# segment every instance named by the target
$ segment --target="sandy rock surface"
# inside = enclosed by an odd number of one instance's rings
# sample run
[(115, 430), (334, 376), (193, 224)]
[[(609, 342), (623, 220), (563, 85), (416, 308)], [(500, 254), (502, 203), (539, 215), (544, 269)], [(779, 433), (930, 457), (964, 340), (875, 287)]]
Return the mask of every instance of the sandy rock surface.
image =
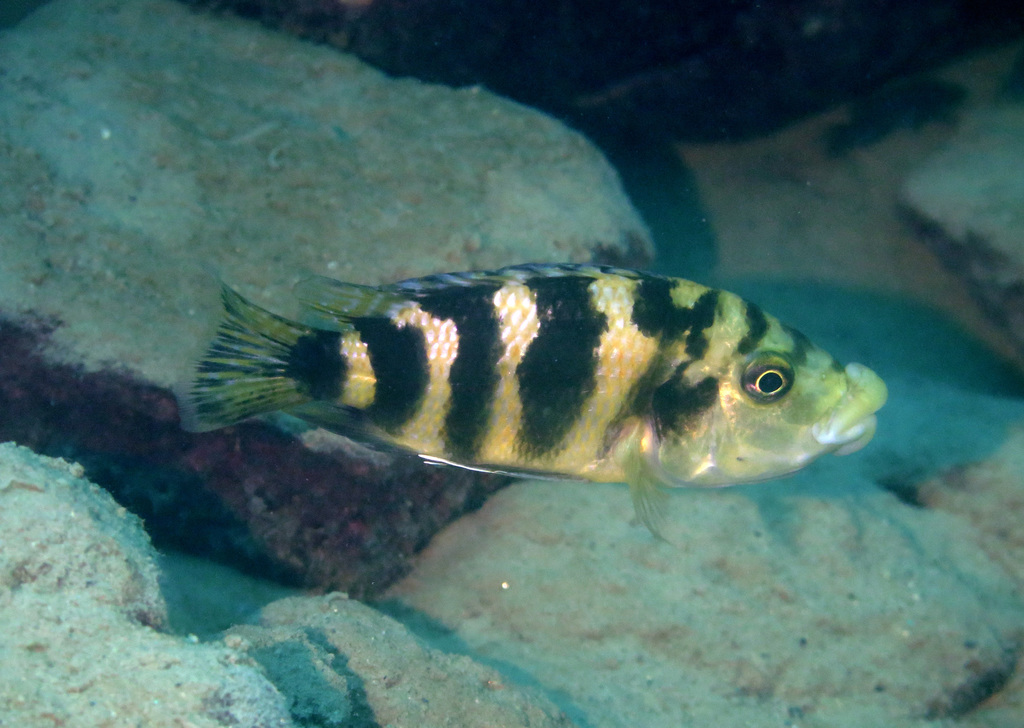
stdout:
[(293, 714), (316, 726), (394, 726), (404, 728), (443, 726), (486, 726), (490, 728), (572, 728), (573, 723), (536, 690), (526, 690), (509, 683), (501, 674), (462, 655), (452, 655), (422, 646), (402, 624), (360, 603), (337, 593), (316, 598), (294, 597), (264, 607), (257, 625), (231, 628), (224, 640), (253, 656), (289, 698)]
[(1024, 357), (1024, 165), (1024, 103), (1010, 103), (979, 110), (966, 119), (961, 129), (947, 144), (919, 166), (907, 180), (904, 191), (905, 202), (920, 223), (922, 236), (951, 271), (963, 280), (990, 316), (1010, 337)]
[[(982, 461), (950, 470), (920, 485), (917, 497), (924, 506), (953, 515), (970, 523), (969, 537), (991, 562), (1004, 571), (1007, 579), (1021, 587), (1024, 583), (1024, 530), (1020, 526), (1020, 515), (1024, 508), (1024, 423), (1018, 423), (996, 453)], [(1016, 666), (1008, 661), (1001, 669), (986, 673), (980, 669), (978, 675), (999, 686), (1002, 696), (993, 702), (987, 718), (991, 725), (1016, 726), (1024, 712), (1024, 682), (1020, 646), (1024, 641), (1024, 632), (1015, 636), (1018, 650)]]
[[(457, 522), (435, 540), (412, 575), (392, 589), (391, 596), (436, 620), (483, 658), (525, 671), (561, 698), (560, 706), (581, 724), (604, 728), (720, 725), (720, 716), (728, 716), (730, 726), (909, 726), (956, 718), (978, 719), (981, 726), (998, 717), (977, 708), (982, 699), (1002, 690), (1016, 670), (1022, 622), (1021, 586), (978, 546), (976, 528), (952, 514), (911, 509), (885, 493), (842, 500), (768, 497), (730, 491), (681, 494), (674, 498), (666, 544), (656, 542), (641, 528), (629, 526), (627, 495), (619, 489), (571, 484), (521, 484), (496, 494), (480, 512)], [(1020, 703), (1019, 689), (993, 703)]]
[(214, 727), (226, 725), (273, 727), (291, 725), (283, 699), (251, 660), (221, 644), (200, 645), (160, 632), (167, 615), (158, 586), (154, 555), (139, 520), (117, 505), (104, 491), (83, 478), (78, 464), (42, 457), (9, 443), (0, 445), (0, 709), (0, 725), (16, 728), (50, 728), (54, 726), (93, 726)]
[[(167, 634), (167, 609), (160, 591), (155, 556), (138, 520), (82, 476), (80, 465), (38, 455), (7, 442), (0, 450), (0, 727), (33, 728), (56, 726), (109, 726), (286, 728), (291, 725), (320, 727), (486, 725), (495, 728), (571, 728), (572, 722), (542, 695), (511, 685), (501, 674), (470, 659), (425, 648), (397, 621), (341, 594), (283, 599), (264, 608), (257, 626), (238, 626), (204, 641)], [(219, 570), (223, 586), (199, 578), (205, 569), (179, 561), (166, 577), (176, 578), (174, 607), (204, 618), (207, 626), (251, 599), (236, 588), (245, 581)], [(182, 602), (186, 590), (222, 598), (214, 618), (192, 598)]]
[(55, 337), (71, 361), (123, 366), (160, 385), (183, 378), (190, 353), (200, 348), (219, 303), (209, 267), (265, 305), (290, 314), (292, 284), (313, 272), (370, 284), (444, 270), (486, 268), (524, 261), (586, 261), (595, 256), (641, 264), (652, 256), (648, 235), (619, 186), (615, 172), (584, 138), (544, 115), (475, 88), (455, 89), (387, 77), (347, 55), (266, 31), (254, 23), (197, 12), (165, 0), (57, 0), (1, 35), (0, 58), (0, 243), (5, 255), (0, 278), (0, 312), (29, 311), (64, 322)]

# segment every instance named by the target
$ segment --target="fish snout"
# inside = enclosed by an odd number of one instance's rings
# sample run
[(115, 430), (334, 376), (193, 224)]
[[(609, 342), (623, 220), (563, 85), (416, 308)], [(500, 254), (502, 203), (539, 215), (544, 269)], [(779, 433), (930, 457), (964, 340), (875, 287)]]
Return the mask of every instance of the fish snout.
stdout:
[(812, 426), (811, 433), (816, 441), (838, 455), (850, 454), (864, 447), (873, 437), (876, 427), (875, 413), (883, 406), (887, 398), (887, 388), (882, 379), (870, 369), (860, 364), (851, 363), (846, 366), (847, 389), (837, 406), (821, 421)]

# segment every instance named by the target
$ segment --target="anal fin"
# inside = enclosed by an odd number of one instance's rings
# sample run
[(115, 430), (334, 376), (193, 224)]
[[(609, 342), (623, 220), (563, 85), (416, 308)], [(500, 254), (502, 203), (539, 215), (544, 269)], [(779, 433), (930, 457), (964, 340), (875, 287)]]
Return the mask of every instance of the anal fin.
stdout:
[(443, 457), (420, 453), (419, 457), (429, 464), (449, 466), (471, 471), (506, 476), (514, 478), (568, 482), (573, 481), (585, 481), (585, 478), (565, 473), (516, 467), (502, 464), (470, 463), (454, 461)]
[(328, 401), (319, 400), (306, 403), (287, 409), (287, 413), (316, 427), (320, 427), (358, 442), (364, 443), (380, 449), (406, 451), (393, 443), (388, 435), (372, 424), (362, 410), (332, 403)]

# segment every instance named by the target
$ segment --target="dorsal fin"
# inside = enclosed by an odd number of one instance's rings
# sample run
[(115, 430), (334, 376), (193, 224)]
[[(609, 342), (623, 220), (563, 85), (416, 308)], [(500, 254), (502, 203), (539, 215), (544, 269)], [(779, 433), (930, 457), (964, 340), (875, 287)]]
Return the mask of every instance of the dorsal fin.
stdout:
[(382, 286), (368, 286), (344, 282), (321, 276), (312, 276), (297, 283), (293, 291), (301, 306), (303, 324), (336, 331), (349, 331), (351, 319), (363, 317), (387, 317), (403, 305), (432, 292), (449, 288), (468, 287), (484, 283), (503, 283), (517, 280), (522, 282), (534, 278), (573, 276), (592, 276), (611, 273), (635, 279), (639, 274), (631, 270), (583, 264), (520, 264), (495, 270), (437, 274), (405, 280)]
[(354, 318), (387, 316), (408, 300), (408, 296), (394, 290), (348, 283), (321, 276), (315, 276), (301, 281), (294, 287), (294, 293), (301, 305), (303, 322), (311, 326), (336, 331), (347, 331), (351, 329), (350, 321)]

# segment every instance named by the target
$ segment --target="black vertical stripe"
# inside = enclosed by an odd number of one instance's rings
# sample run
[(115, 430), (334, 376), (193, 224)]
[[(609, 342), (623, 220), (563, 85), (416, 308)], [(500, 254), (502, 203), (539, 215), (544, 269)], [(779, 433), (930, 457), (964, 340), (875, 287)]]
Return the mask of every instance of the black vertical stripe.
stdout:
[(644, 335), (664, 338), (669, 340), (678, 339), (682, 334), (686, 334), (686, 354), (692, 360), (701, 358), (706, 354), (708, 343), (706, 332), (714, 323), (720, 292), (716, 290), (708, 290), (700, 296), (691, 307), (678, 307), (671, 297), (671, 292), (676, 283), (673, 279), (645, 276), (638, 286), (633, 309), (632, 321)]
[(783, 325), (784, 330), (793, 338), (793, 348), (790, 354), (790, 360), (793, 366), (797, 367), (805, 363), (809, 351), (813, 346), (808, 337), (801, 332), (787, 325)]
[(668, 434), (683, 434), (691, 427), (696, 419), (717, 401), (719, 388), (717, 378), (706, 377), (694, 385), (688, 384), (682, 376), (687, 365), (684, 364), (677, 368), (669, 380), (653, 391), (651, 402), (652, 410), (659, 435), (663, 437)]
[(706, 353), (709, 343), (707, 336), (707, 331), (714, 323), (720, 292), (716, 290), (709, 290), (700, 296), (692, 307), (692, 318), (686, 340), (686, 353), (691, 360), (702, 359)]
[(751, 353), (760, 343), (768, 331), (768, 322), (762, 309), (753, 303), (745, 302), (745, 315), (747, 332), (737, 346), (737, 352), (744, 356)]
[(450, 372), (451, 401), (444, 423), (444, 436), (448, 452), (458, 459), (469, 461), (475, 460), (485, 438), (491, 410), (500, 377), (497, 370), (497, 363), (503, 352), (500, 335), (500, 323), (493, 302), (494, 293), (501, 287), (496, 283), (482, 283), (466, 287), (452, 287), (431, 291), (418, 299), (423, 310), (432, 316), (454, 321), (458, 335), (458, 353)]
[(289, 350), (285, 364), (284, 375), (298, 381), (300, 392), (316, 400), (334, 400), (340, 396), (347, 371), (347, 364), (340, 351), (341, 334), (337, 332), (318, 330), (313, 331), (300, 337)]
[(412, 326), (399, 327), (389, 319), (382, 317), (366, 317), (353, 320), (353, 325), (366, 345), (370, 361), (376, 381), (374, 401), (366, 410), (371, 421), (386, 430), (396, 429), (409, 420), (415, 413), (425, 393), (429, 378), (424, 336), (421, 330)]
[(671, 296), (671, 292), (676, 283), (673, 279), (654, 276), (643, 276), (637, 287), (632, 316), (632, 320), (642, 334), (649, 337), (665, 336), (671, 338), (676, 338), (689, 328), (692, 318), (691, 309), (677, 306)]
[(536, 456), (554, 451), (580, 415), (583, 406), (595, 387), (597, 363), (597, 349), (607, 324), (605, 315), (593, 308), (587, 288), (593, 279), (586, 277), (567, 276), (529, 279), (526, 283), (536, 295), (539, 329), (517, 370), (523, 417), (518, 444), (526, 454)]
[(621, 413), (621, 417), (632, 416), (650, 416), (652, 397), (655, 390), (664, 383), (667, 377), (671, 372), (670, 366), (663, 355), (659, 354), (654, 356), (644, 371), (635, 382), (631, 388)]

